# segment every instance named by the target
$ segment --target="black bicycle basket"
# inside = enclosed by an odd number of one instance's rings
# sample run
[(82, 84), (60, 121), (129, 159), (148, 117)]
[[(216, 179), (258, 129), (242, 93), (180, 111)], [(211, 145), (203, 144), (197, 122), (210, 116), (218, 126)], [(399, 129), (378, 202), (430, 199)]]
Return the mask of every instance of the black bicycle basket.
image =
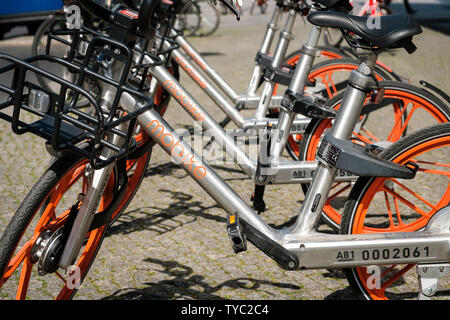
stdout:
[[(150, 98), (128, 82), (134, 52), (125, 45), (109, 38), (101, 33), (83, 26), (78, 29), (64, 29), (53, 30), (51, 26), (47, 36), (46, 54), (38, 55), (22, 60), (0, 52), (0, 61), (9, 63), (0, 68), (0, 74), (10, 73), (10, 85), (0, 84), (0, 118), (10, 122), (14, 133), (19, 134), (29, 132), (47, 140), (54, 151), (72, 150), (81, 154), (90, 159), (91, 166), (96, 170), (128, 155), (137, 146), (132, 136), (135, 132), (137, 116), (153, 107), (153, 103)], [(120, 101), (124, 94), (129, 95), (142, 106), (134, 112), (128, 113), (121, 108)], [(48, 54), (55, 42), (65, 46), (63, 57)], [(38, 78), (52, 84), (56, 90), (50, 90), (38, 82)], [(66, 70), (67, 76), (57, 75), (50, 70)], [(52, 67), (43, 69), (35, 65), (43, 61)], [(82, 100), (88, 103), (81, 108), (78, 102)], [(89, 148), (81, 147), (87, 145), (83, 142), (88, 142)], [(104, 95), (108, 89), (108, 100)], [(114, 80), (110, 70), (114, 70)]]

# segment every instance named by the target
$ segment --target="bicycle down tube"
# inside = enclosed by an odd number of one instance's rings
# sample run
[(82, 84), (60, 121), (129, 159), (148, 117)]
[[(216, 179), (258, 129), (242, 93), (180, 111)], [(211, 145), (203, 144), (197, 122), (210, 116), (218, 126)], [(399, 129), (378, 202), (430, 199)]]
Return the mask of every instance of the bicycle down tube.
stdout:
[[(278, 123), (278, 119), (270, 118), (266, 118), (258, 120), (255, 118), (244, 118), (237, 108), (233, 105), (215, 88), (213, 84), (200, 73), (196, 66), (187, 59), (179, 49), (171, 49), (171, 44), (166, 40), (163, 45), (163, 50), (170, 50), (172, 58), (200, 88), (204, 91), (227, 116), (240, 128), (247, 130), (264, 126), (268, 123), (275, 125)], [(310, 119), (305, 117), (301, 118), (299, 117), (294, 120), (290, 131), (292, 134), (297, 133), (303, 133), (305, 128), (309, 124)], [(282, 95), (277, 101), (281, 101)]]

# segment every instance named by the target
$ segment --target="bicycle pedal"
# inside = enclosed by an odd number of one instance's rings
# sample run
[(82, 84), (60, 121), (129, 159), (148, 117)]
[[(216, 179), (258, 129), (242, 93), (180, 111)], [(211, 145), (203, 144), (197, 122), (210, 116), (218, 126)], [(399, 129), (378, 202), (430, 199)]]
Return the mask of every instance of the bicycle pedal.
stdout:
[(336, 110), (327, 107), (320, 101), (315, 97), (301, 94), (297, 94), (288, 89), (285, 94), (281, 102), (281, 106), (295, 113), (303, 115), (309, 118), (336, 118)]
[(236, 254), (243, 251), (247, 251), (247, 240), (242, 226), (239, 222), (239, 217), (237, 213), (232, 215), (228, 215), (227, 220), (227, 232), (230, 239), (233, 250)]

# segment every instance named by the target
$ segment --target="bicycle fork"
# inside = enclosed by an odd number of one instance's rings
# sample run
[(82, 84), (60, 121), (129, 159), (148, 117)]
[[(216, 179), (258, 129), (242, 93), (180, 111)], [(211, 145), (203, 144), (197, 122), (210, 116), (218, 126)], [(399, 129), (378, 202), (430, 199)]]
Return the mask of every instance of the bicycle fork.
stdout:
[[(90, 170), (88, 181), (89, 181), (87, 190), (85, 195), (82, 195), (82, 203), (75, 219), (61, 256), (59, 262), (59, 267), (65, 270), (73, 264), (84, 242), (100, 202), (108, 181), (111, 175), (114, 164), (110, 164), (105, 167), (98, 170)], [(108, 140), (108, 141), (115, 145), (120, 145), (123, 141), (124, 138), (112, 133)], [(112, 156), (114, 152), (113, 150), (105, 148), (102, 152), (101, 159), (106, 159)], [(107, 107), (109, 94), (114, 93), (109, 90), (105, 90), (105, 101), (104, 106)]]

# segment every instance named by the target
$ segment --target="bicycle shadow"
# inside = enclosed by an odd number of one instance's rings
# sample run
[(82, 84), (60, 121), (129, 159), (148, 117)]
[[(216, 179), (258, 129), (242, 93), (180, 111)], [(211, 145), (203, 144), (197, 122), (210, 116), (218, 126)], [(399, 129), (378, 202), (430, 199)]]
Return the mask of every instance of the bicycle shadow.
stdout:
[[(181, 167), (173, 162), (168, 162), (152, 166), (148, 166), (144, 174), (144, 178), (157, 175), (160, 176), (169, 176), (181, 179), (187, 178), (188, 174), (183, 171), (180, 175), (180, 173), (176, 172)], [(240, 174), (244, 175), (242, 170), (230, 167), (213, 164), (209, 166), (216, 171), (222, 171), (228, 173)], [(238, 180), (249, 180), (251, 179), (246, 175), (242, 177), (236, 177), (226, 178), (222, 179), (225, 181)]]
[(176, 192), (165, 189), (159, 189), (158, 192), (167, 193), (172, 201), (167, 207), (147, 206), (127, 211), (109, 228), (107, 236), (119, 234), (122, 235), (144, 230), (154, 231), (157, 235), (161, 235), (191, 223), (196, 222), (199, 217), (221, 223), (226, 223), (226, 218), (219, 216), (207, 213), (207, 211), (213, 208), (220, 208), (217, 204), (209, 206), (205, 206), (203, 201), (191, 201), (195, 196), (182, 192)]
[(263, 286), (268, 286), (291, 290), (293, 291), (303, 289), (299, 286), (288, 283), (270, 281), (244, 277), (225, 281), (217, 285), (211, 285), (202, 275), (194, 274), (194, 270), (190, 267), (173, 260), (163, 260), (152, 258), (143, 259), (143, 261), (161, 266), (163, 270), (157, 269), (159, 273), (166, 275), (171, 278), (155, 282), (144, 282), (145, 288), (128, 288), (120, 289), (101, 300), (125, 299), (126, 300), (158, 300), (181, 299), (189, 298), (207, 300), (229, 300), (218, 293), (223, 289), (242, 289), (250, 291), (261, 291), (269, 295), (274, 295), (269, 291), (265, 290)]

